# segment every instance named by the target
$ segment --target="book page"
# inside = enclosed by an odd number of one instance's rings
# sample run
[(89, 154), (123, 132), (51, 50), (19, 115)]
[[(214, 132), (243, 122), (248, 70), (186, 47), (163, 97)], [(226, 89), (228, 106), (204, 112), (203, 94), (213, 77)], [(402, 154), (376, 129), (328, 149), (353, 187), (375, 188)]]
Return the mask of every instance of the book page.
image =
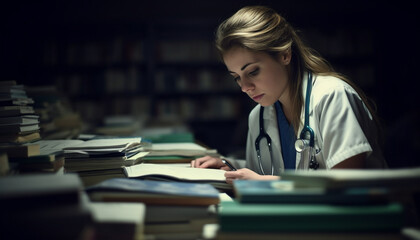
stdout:
[(47, 155), (54, 154), (62, 152), (64, 148), (72, 146), (79, 144), (84, 142), (81, 140), (42, 140), (35, 142), (35, 143), (40, 145), (40, 149), (41, 155)]
[(224, 170), (216, 169), (206, 169), (200, 168), (182, 167), (163, 164), (153, 164), (143, 163), (128, 167), (124, 167), (124, 171), (127, 177), (143, 177), (149, 175), (163, 175), (177, 178), (181, 180), (200, 181), (218, 181), (225, 182)]
[(141, 138), (111, 138), (109, 139), (96, 139), (92, 140), (84, 141), (83, 140), (81, 144), (66, 147), (66, 149), (102, 149), (107, 148), (105, 149), (121, 148), (125, 148), (130, 145), (133, 144), (140, 144), (141, 140)]
[(150, 150), (155, 151), (161, 151), (180, 150), (195, 150), (204, 151), (207, 149), (195, 143), (155, 143), (151, 145)]
[(155, 143), (150, 146), (144, 146), (145, 151), (149, 151), (150, 152), (149, 156), (176, 156), (193, 157), (202, 156), (210, 154), (214, 154), (216, 151), (213, 149), (207, 149), (199, 144), (186, 142), (187, 143)]

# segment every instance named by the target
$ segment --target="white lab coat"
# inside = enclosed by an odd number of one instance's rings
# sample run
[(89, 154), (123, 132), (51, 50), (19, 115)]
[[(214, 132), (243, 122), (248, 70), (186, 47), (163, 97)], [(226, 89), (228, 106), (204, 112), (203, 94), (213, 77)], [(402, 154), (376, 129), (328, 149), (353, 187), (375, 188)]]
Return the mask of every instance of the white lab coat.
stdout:
[[(334, 77), (313, 75), (312, 85), (313, 84), (310, 102), (309, 120), (310, 126), (314, 131), (315, 135), (315, 149), (317, 150), (316, 159), (319, 164), (319, 169), (330, 169), (337, 164), (344, 160), (361, 153), (368, 152), (367, 165), (368, 168), (386, 168), (386, 164), (378, 144), (375, 123), (366, 106), (353, 88), (343, 81)], [(246, 161), (237, 160), (235, 163), (239, 168), (246, 167), (262, 175), (259, 165), (256, 152), (255, 142), (260, 132), (259, 128), (260, 124), (259, 121), (260, 105), (257, 105), (251, 112), (249, 116), (249, 125), (246, 152)], [(277, 121), (276, 111), (274, 106), (265, 107), (263, 117), (265, 130), (271, 138), (272, 142), (273, 168), (276, 175), (285, 170), (281, 152), (281, 147)], [(260, 142), (260, 147), (262, 159), (262, 164), (265, 174), (271, 174), (271, 166), (270, 156), (265, 138)], [(296, 161), (296, 169), (309, 169), (309, 164), (308, 151), (304, 150), (302, 162), (301, 159), (301, 154), (297, 152)], [(305, 78), (303, 82), (302, 91), (305, 103), (307, 79), (307, 74), (305, 74)], [(304, 120), (304, 111), (302, 111), (301, 120), (302, 123), (298, 132), (298, 138), (302, 129)]]

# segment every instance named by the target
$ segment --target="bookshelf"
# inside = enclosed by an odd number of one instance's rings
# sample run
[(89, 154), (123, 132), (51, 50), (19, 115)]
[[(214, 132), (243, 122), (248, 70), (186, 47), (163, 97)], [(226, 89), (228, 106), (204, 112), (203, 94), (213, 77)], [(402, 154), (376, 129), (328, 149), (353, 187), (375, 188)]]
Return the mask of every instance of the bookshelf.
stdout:
[[(154, 120), (171, 120), (185, 123), (196, 135), (196, 139), (210, 139), (207, 143), (211, 147), (220, 147), (219, 144), (227, 145), (230, 140), (224, 137), (222, 144), (219, 137), (211, 136), (213, 132), (225, 132), (234, 129), (238, 122), (246, 120), (253, 103), (243, 95), (218, 58), (213, 42), (213, 34), (217, 25), (216, 21), (198, 21), (194, 22), (180, 20), (176, 21), (164, 21), (110, 25), (108, 29), (99, 24), (77, 25), (62, 29), (59, 33), (45, 37), (43, 44), (43, 54), (40, 68), (49, 73), (48, 78), (64, 95), (68, 96), (74, 108), (86, 122), (98, 124), (107, 116), (118, 115), (146, 116)], [(94, 29), (92, 33), (89, 29)]]
[[(77, 1), (73, 3), (52, 5), (44, 4), (16, 5), (13, 12), (5, 16), (5, 29), (2, 39), (2, 66), (5, 79), (17, 79), (20, 83), (30, 85), (56, 85), (70, 100), (74, 109), (79, 112), (86, 122), (98, 123), (107, 115), (119, 115), (148, 116), (151, 120), (174, 119), (186, 123), (200, 140), (226, 154), (234, 138), (244, 144), (246, 136), (246, 123), (248, 114), (254, 103), (243, 94), (228, 75), (223, 65), (219, 61), (213, 45), (215, 29), (220, 22), (244, 5), (252, 5), (260, 2), (247, 1), (240, 3), (233, 1), (206, 1), (197, 5), (187, 1), (169, 2), (155, 1), (146, 7), (140, 2), (123, 3), (119, 4), (105, 3), (99, 6)], [(405, 78), (409, 71), (404, 71), (405, 63), (414, 66), (413, 61), (393, 63), (387, 60), (391, 40), (387, 27), (379, 21), (389, 13), (395, 13), (399, 17), (392, 26), (404, 23), (404, 29), (410, 30), (417, 18), (408, 7), (359, 1), (348, 3), (296, 1), (292, 3), (269, 2), (265, 4), (277, 9), (301, 34), (309, 45), (330, 61), (336, 70), (343, 73), (358, 84), (375, 101), (384, 113), (391, 111), (387, 106), (398, 104), (389, 97), (393, 91), (385, 87), (391, 85), (396, 77)], [(382, 115), (386, 121), (398, 118), (393, 114)], [(397, 87), (397, 95), (406, 97), (401, 87)], [(233, 133), (245, 131), (241, 136)], [(411, 56), (407, 50), (404, 56)], [(415, 43), (415, 37), (409, 43)]]

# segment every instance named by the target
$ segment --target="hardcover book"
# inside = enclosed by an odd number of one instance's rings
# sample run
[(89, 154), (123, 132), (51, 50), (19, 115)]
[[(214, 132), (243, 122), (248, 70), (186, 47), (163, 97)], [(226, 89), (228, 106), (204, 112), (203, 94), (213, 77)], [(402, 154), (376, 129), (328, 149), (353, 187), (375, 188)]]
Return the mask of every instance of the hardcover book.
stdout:
[(319, 204), (269, 204), (265, 203), (259, 204), (246, 204), (233, 201), (231, 202), (221, 202), (221, 209), (219, 213), (220, 230), (224, 232), (241, 232), (245, 231), (254, 232), (323, 232), (327, 231), (344, 232), (370, 231), (374, 232), (383, 231), (398, 231), (404, 226), (404, 211), (402, 205), (398, 203), (394, 203), (373, 205), (358, 205), (350, 206)]
[(186, 183), (178, 182), (168, 182), (121, 178), (112, 179), (106, 180), (96, 185), (87, 188), (86, 190), (89, 194), (92, 200), (101, 201), (115, 201), (142, 202), (149, 205), (195, 205), (197, 206), (204, 205), (219, 204), (219, 192), (214, 187), (209, 184)]
[(239, 202), (246, 203), (303, 203), (346, 204), (350, 205), (361, 204), (383, 203), (388, 202), (391, 194), (387, 188), (373, 187), (351, 187), (333, 191), (318, 187), (302, 188), (295, 187), (293, 181), (281, 180), (269, 180), (265, 181), (253, 180), (236, 180), (233, 184), (234, 193)]

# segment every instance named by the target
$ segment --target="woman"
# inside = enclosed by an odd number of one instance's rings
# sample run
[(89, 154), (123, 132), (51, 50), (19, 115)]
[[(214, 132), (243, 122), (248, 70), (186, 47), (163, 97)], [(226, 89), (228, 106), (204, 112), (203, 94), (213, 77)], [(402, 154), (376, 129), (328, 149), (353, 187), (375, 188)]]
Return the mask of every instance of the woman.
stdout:
[[(364, 95), (356, 86), (343, 76), (333, 71), (332, 67), (312, 50), (304, 45), (292, 27), (274, 10), (261, 6), (243, 7), (218, 27), (216, 38), (216, 45), (228, 70), (243, 92), (259, 104), (249, 114), (249, 127), (247, 140), (246, 161), (237, 160), (230, 163), (239, 170), (226, 172), (227, 183), (237, 179), (279, 179), (278, 174), (285, 169), (304, 169), (368, 168), (385, 168), (386, 164), (382, 156), (377, 140), (377, 121)], [(307, 150), (297, 154), (294, 141), (299, 137), (305, 121), (305, 107), (307, 86), (310, 92), (308, 113), (310, 126), (314, 133), (314, 149), (312, 154)], [(192, 167), (229, 169), (220, 158), (208, 156), (191, 161)], [(263, 120), (263, 127), (271, 139), (272, 150), (269, 151), (266, 138), (257, 139), (260, 134), (260, 113)], [(314, 156), (313, 162), (310, 161), (310, 156)], [(261, 153), (257, 153), (257, 147)]]

